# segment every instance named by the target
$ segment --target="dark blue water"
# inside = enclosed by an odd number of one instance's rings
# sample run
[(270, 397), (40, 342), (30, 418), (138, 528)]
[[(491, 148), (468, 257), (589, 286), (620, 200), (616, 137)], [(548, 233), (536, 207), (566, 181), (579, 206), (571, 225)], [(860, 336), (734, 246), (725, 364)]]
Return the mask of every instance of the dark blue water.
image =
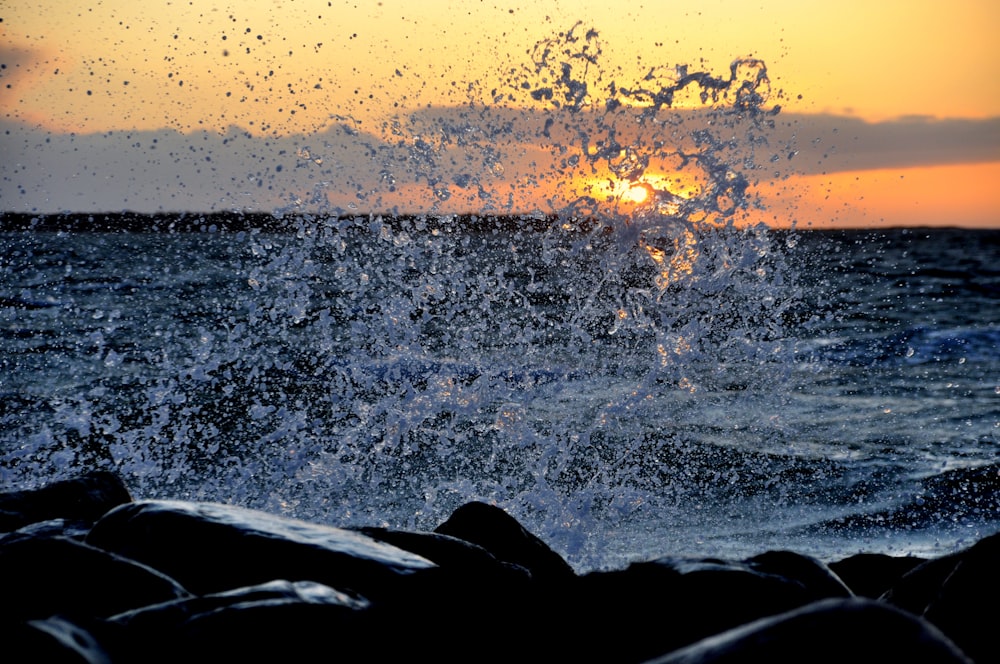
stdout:
[(328, 217), (286, 217), (283, 233), (247, 228), (222, 232), (6, 231), (0, 242), (0, 490), (30, 486), (94, 467), (117, 469), (137, 495), (231, 502), (333, 523), (433, 527), (466, 499), (490, 500), (507, 508), (584, 569), (667, 552), (731, 555), (784, 546), (830, 558), (864, 549), (901, 553), (949, 550), (1000, 527), (1000, 232), (920, 229), (870, 232), (785, 232), (642, 222), (515, 219)]

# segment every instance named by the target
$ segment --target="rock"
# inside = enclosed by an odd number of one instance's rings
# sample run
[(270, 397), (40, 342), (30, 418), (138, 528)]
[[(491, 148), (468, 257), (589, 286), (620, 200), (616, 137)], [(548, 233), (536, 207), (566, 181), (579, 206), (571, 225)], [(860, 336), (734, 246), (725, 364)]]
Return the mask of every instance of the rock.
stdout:
[(77, 478), (56, 482), (37, 489), (12, 492), (0, 494), (0, 532), (11, 532), (32, 523), (54, 519), (78, 520), (92, 523), (114, 507), (133, 500), (118, 475), (105, 471), (94, 471)]
[(127, 559), (68, 538), (13, 534), (0, 539), (0, 587), (4, 596), (0, 606), (0, 620), (17, 621), (46, 618), (54, 614), (91, 617), (104, 617), (142, 606), (190, 596), (186, 590), (174, 581), (154, 570)]
[[(119, 661), (304, 661), (315, 659), (315, 653), (330, 649), (330, 633), (348, 633), (362, 642), (357, 615), (369, 609), (370, 603), (311, 581), (292, 582), (277, 580), (268, 583), (200, 597), (184, 599), (131, 611), (112, 617), (110, 621), (121, 628), (122, 637), (113, 652)], [(346, 640), (336, 648), (341, 654), (347, 645)]]
[(131, 610), (109, 617), (110, 621), (129, 628), (149, 631), (150, 626), (160, 629), (167, 627), (175, 627), (193, 618), (225, 608), (258, 602), (283, 603), (305, 603), (341, 607), (353, 610), (367, 609), (371, 604), (367, 600), (355, 597), (318, 583), (310, 581), (297, 581), (275, 580), (266, 583), (198, 597), (191, 596)]
[(70, 621), (60, 617), (52, 617), (42, 620), (34, 620), (13, 625), (10, 629), (0, 631), (3, 636), (4, 662), (11, 664), (44, 662), (48, 664), (111, 664), (113, 660), (109, 653), (98, 639), (86, 629)]
[(878, 598), (886, 592), (905, 574), (921, 563), (926, 562), (926, 559), (910, 556), (902, 557), (871, 553), (859, 553), (839, 561), (830, 563), (829, 567), (856, 595), (874, 599)]
[(561, 594), (576, 577), (557, 586), (544, 579), (540, 581), (521, 566), (499, 560), (477, 544), (439, 533), (422, 533), (364, 528), (366, 534), (431, 559), (439, 568), (410, 587), (408, 594), (391, 603), (379, 603), (365, 618), (365, 627), (383, 631), (389, 625), (395, 638), (379, 644), (377, 655), (370, 651), (361, 658), (382, 661), (425, 660), (439, 662), (468, 662), (550, 661), (562, 652), (548, 647), (552, 642), (553, 626), (559, 615), (555, 611)]
[(438, 533), (415, 532), (375, 527), (361, 527), (358, 531), (376, 540), (384, 542), (426, 558), (443, 568), (455, 573), (480, 578), (527, 581), (530, 577), (529, 572), (523, 567), (499, 560), (482, 547), (462, 539)]
[(744, 561), (750, 568), (760, 573), (776, 575), (798, 583), (815, 599), (842, 597), (846, 598), (854, 595), (851, 589), (825, 564), (814, 558), (790, 551), (770, 551), (753, 557)]
[(981, 540), (968, 549), (924, 563), (903, 576), (882, 598), (889, 603), (926, 618), (937, 626), (967, 654), (977, 662), (1000, 661), (1000, 651), (992, 633), (1000, 623), (1000, 532)]
[(96, 523), (87, 538), (87, 543), (146, 564), (167, 574), (196, 594), (206, 594), (259, 584), (277, 579), (314, 581), (371, 599), (398, 592), (404, 578), (437, 567), (426, 559), (353, 531), (318, 525), (237, 507), (216, 504), (173, 501), (143, 501), (120, 506)]
[[(10, 534), (44, 537), (61, 537), (83, 541), (89, 532), (94, 522), (60, 519), (35, 522), (27, 525), (14, 531)], [(4, 535), (0, 535), (1, 540)]]
[[(814, 601), (821, 592), (798, 581), (757, 569), (754, 564), (719, 560), (663, 557), (654, 561), (632, 564), (625, 571), (595, 572), (583, 576), (575, 594), (568, 599), (565, 611), (573, 615), (582, 633), (604, 633), (622, 635), (600, 643), (588, 644), (586, 652), (598, 659), (621, 662), (639, 662), (757, 619), (795, 609)], [(835, 584), (835, 596), (844, 596), (843, 589)]]
[(167, 657), (158, 657), (159, 661), (170, 663), (187, 661), (222, 662), (297, 662), (345, 659), (349, 661), (365, 661), (379, 652), (384, 641), (393, 639), (392, 625), (382, 625), (380, 630), (365, 629), (365, 624), (359, 625), (352, 610), (341, 606), (303, 602), (271, 601), (253, 601), (231, 606), (196, 616), (183, 624), (175, 639), (162, 651)]
[(526, 569), (535, 581), (552, 582), (563, 582), (575, 578), (575, 573), (566, 561), (535, 535), (526, 530), (519, 522), (500, 508), (480, 502), (470, 502), (460, 507), (433, 532), (454, 537), (478, 545), (500, 560)]
[[(112, 490), (87, 491), (91, 476), (84, 481), (0, 496), (5, 524), (23, 524), (0, 538), (0, 628), (4, 662), (23, 652), (29, 661), (82, 662), (297, 661), (323, 657), (365, 661), (593, 661), (679, 663), (920, 661), (949, 663), (997, 660), (991, 633), (998, 621), (1000, 534), (985, 538), (967, 550), (925, 562), (876, 556), (854, 556), (829, 567), (812, 558), (787, 551), (769, 552), (741, 561), (666, 556), (619, 570), (576, 575), (564, 560), (502, 510), (482, 503), (465, 504), (431, 534), (378, 528), (345, 530), (223, 505), (169, 501), (125, 502), (92, 522), (101, 505), (123, 499)], [(79, 497), (68, 507), (50, 502), (57, 495)], [(879, 599), (853, 597), (851, 591), (881, 595)]]
[(883, 603), (867, 599), (854, 598), (824, 600), (793, 611), (759, 620), (721, 633), (684, 648), (652, 660), (646, 664), (742, 664), (746, 662), (766, 662), (770, 664), (799, 664), (803, 662), (818, 664), (883, 664), (887, 662), (920, 662), (924, 664), (973, 664), (963, 653), (929, 622)]

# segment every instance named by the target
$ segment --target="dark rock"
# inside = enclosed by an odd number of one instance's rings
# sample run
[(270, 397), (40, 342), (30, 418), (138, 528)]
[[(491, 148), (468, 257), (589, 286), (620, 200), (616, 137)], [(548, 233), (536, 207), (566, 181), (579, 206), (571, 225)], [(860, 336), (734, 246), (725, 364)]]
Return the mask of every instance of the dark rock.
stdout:
[[(757, 619), (789, 611), (814, 601), (820, 592), (796, 580), (761, 571), (752, 564), (711, 559), (665, 558), (631, 565), (625, 571), (595, 572), (581, 577), (576, 593), (569, 598), (565, 611), (573, 616), (582, 633), (601, 633), (628, 635), (587, 645), (587, 653), (605, 661), (639, 662)], [(843, 596), (843, 590), (834, 583), (836, 596)]]
[(367, 536), (421, 556), (450, 571), (480, 578), (519, 579), (523, 581), (529, 579), (529, 572), (523, 567), (499, 560), (482, 547), (462, 539), (438, 533), (429, 533), (398, 530), (376, 527), (364, 527), (357, 530)]
[[(27, 535), (41, 537), (61, 537), (83, 541), (89, 532), (94, 522), (76, 520), (58, 519), (53, 519), (31, 523), (10, 533), (20, 535)], [(1, 541), (4, 535), (0, 535)]]
[(0, 619), (9, 621), (45, 618), (57, 613), (90, 617), (104, 617), (134, 608), (189, 596), (186, 590), (171, 579), (150, 568), (113, 554), (64, 537), (43, 537), (14, 533), (0, 539), (0, 584), (3, 600), (0, 604)]
[[(356, 616), (370, 608), (368, 602), (311, 581), (292, 582), (277, 580), (265, 584), (194, 598), (184, 599), (123, 613), (110, 619), (125, 636), (113, 652), (117, 659), (125, 661), (303, 661), (315, 659), (315, 652), (329, 649), (331, 633), (346, 633), (364, 643)], [(337, 645), (338, 654), (350, 647), (350, 639), (345, 639)]]
[(92, 523), (114, 507), (133, 500), (118, 475), (105, 471), (94, 471), (77, 478), (52, 483), (39, 489), (19, 491), (0, 494), (0, 532), (10, 532), (35, 522), (57, 519), (79, 520)]
[(353, 531), (319, 525), (226, 505), (172, 501), (144, 501), (121, 506), (103, 517), (86, 537), (88, 543), (146, 564), (167, 574), (196, 594), (205, 594), (264, 583), (275, 579), (310, 580), (372, 599), (397, 593), (403, 578), (434, 568), (434, 564), (424, 558)]
[(918, 565), (924, 563), (926, 559), (912, 556), (902, 557), (871, 553), (859, 553), (839, 561), (830, 563), (829, 567), (856, 595), (874, 599), (878, 598), (886, 592), (905, 574)]
[(790, 612), (756, 621), (725, 632), (651, 661), (646, 664), (732, 664), (750, 662), (766, 662), (770, 664), (799, 664), (806, 661), (815, 664), (883, 664), (887, 662), (920, 662), (924, 664), (971, 664), (970, 660), (930, 623), (908, 613), (876, 601), (856, 598), (824, 600)]
[(1000, 622), (1000, 532), (981, 540), (968, 549), (924, 563), (903, 576), (882, 598), (888, 602), (917, 615), (922, 615), (937, 626), (967, 654), (978, 662), (1000, 661), (1000, 652), (993, 632)]
[[(346, 531), (230, 506), (166, 501), (132, 502), (114, 475), (98, 474), (36, 490), (0, 494), (0, 524), (15, 531), (0, 535), (0, 637), (5, 645), (0, 659), (65, 662), (304, 661), (322, 655), (352, 661), (592, 661), (680, 663), (771, 662), (939, 662), (998, 661), (991, 631), (1000, 620), (996, 599), (1000, 594), (1000, 533), (956, 554), (926, 561), (860, 554), (827, 566), (812, 558), (787, 551), (768, 552), (743, 561), (665, 557), (619, 570), (577, 576), (563, 559), (502, 510), (482, 503), (465, 504), (432, 534), (369, 527)], [(853, 598), (852, 592), (881, 597), (877, 600)]]
[[(438, 533), (421, 533), (365, 528), (364, 533), (433, 560), (440, 567), (410, 586), (408, 594), (377, 605), (365, 616), (364, 627), (384, 631), (388, 625), (395, 638), (388, 641), (380, 640), (377, 660), (382, 661), (425, 660), (439, 662), (466, 662), (472, 659), (480, 662), (551, 661), (561, 651), (549, 649), (552, 627), (558, 619), (556, 600), (569, 583), (556, 586), (544, 581), (538, 582), (522, 567), (499, 560), (481, 547), (466, 541)], [(364, 659), (373, 659), (371, 652)]]
[(846, 598), (854, 595), (850, 588), (825, 564), (814, 558), (790, 551), (770, 551), (753, 557), (745, 561), (748, 566), (758, 572), (775, 575), (799, 583), (815, 599), (820, 599), (841, 597)]
[(497, 559), (526, 569), (536, 581), (555, 582), (566, 581), (575, 577), (575, 573), (566, 561), (535, 535), (526, 530), (519, 522), (500, 508), (480, 502), (471, 502), (460, 507), (443, 523), (436, 528), (434, 532), (457, 538), (477, 545), (485, 549)]
[(297, 662), (323, 660), (372, 661), (382, 647), (377, 638), (385, 640), (394, 638), (391, 625), (381, 625), (379, 630), (365, 629), (365, 625), (358, 625), (354, 610), (341, 606), (303, 602), (271, 601), (255, 601), (232, 606), (196, 616), (184, 623), (176, 637), (162, 653), (159, 660), (165, 662), (194, 661), (215, 662)]
[(149, 625), (160, 629), (167, 627), (175, 627), (195, 617), (224, 608), (259, 602), (282, 603), (306, 603), (338, 606), (354, 610), (362, 610), (370, 607), (370, 602), (362, 598), (355, 597), (313, 581), (300, 581), (292, 582), (279, 579), (262, 584), (196, 597), (183, 598), (130, 610), (110, 617), (110, 621), (126, 627), (148, 631)]
[(3, 640), (3, 654), (4, 662), (11, 664), (43, 662), (47, 664), (109, 664), (113, 661), (109, 653), (98, 639), (86, 629), (66, 619), (56, 616), (42, 620), (35, 620), (11, 625), (7, 630), (0, 630)]

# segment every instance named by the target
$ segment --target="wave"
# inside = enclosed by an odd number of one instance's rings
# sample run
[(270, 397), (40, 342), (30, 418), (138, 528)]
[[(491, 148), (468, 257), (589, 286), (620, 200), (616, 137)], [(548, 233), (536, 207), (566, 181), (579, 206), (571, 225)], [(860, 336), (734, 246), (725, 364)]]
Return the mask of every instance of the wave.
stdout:
[(1000, 327), (982, 328), (940, 328), (921, 326), (875, 336), (863, 335), (856, 337), (823, 337), (807, 340), (799, 345), (798, 354), (801, 360), (822, 362), (857, 367), (874, 367), (915, 366), (957, 362), (994, 362), (1000, 349)]
[(957, 468), (919, 479), (897, 488), (897, 496), (889, 504), (837, 517), (814, 524), (802, 530), (806, 532), (823, 532), (882, 533), (891, 530), (917, 530), (941, 528), (965, 528), (980, 526), (988, 529), (995, 526), (996, 516), (1000, 511), (1000, 463), (988, 463), (983, 465)]

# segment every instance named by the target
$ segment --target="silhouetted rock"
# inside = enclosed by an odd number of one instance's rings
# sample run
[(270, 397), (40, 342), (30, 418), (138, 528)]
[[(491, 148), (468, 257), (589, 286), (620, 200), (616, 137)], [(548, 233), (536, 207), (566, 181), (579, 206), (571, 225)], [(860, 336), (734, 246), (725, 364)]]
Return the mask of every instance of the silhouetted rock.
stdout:
[[(666, 556), (619, 570), (577, 575), (560, 556), (500, 509), (479, 502), (462, 506), (432, 534), (369, 527), (348, 531), (224, 505), (167, 501), (122, 503), (90, 525), (99, 505), (121, 500), (120, 490), (86, 490), (96, 478), (2, 496), (8, 524), (28, 522), (0, 538), (0, 632), (3, 661), (22, 661), (85, 662), (298, 661), (324, 657), (357, 661), (509, 662), (595, 661), (703, 664), (733, 662), (871, 662), (910, 661), (951, 663), (997, 660), (993, 636), (1000, 590), (1000, 534), (985, 538), (968, 549), (925, 562), (876, 556), (855, 556), (831, 565), (790, 551), (772, 551), (741, 561)], [(852, 598), (852, 591), (873, 594), (888, 588), (878, 600)], [(66, 508), (51, 501), (60, 495), (76, 503)], [(66, 515), (37, 521), (36, 516)]]
[(42, 537), (17, 533), (0, 538), (0, 586), (2, 593), (0, 604), (0, 620), (24, 620), (45, 618), (57, 614), (103, 617), (138, 607), (189, 596), (186, 590), (171, 579), (154, 570), (132, 561), (74, 540), (61, 537)]
[(926, 559), (910, 556), (903, 557), (872, 553), (859, 553), (839, 561), (830, 563), (829, 567), (856, 595), (873, 599), (879, 598), (887, 591), (905, 574), (921, 563), (926, 562)]
[(465, 540), (435, 532), (431, 533), (397, 530), (380, 527), (361, 527), (356, 530), (367, 536), (421, 556), (444, 568), (451, 570), (464, 571), (481, 575), (522, 575), (527, 577), (528, 571), (523, 567), (499, 560), (484, 548)]
[[(752, 563), (705, 559), (664, 557), (653, 561), (632, 564), (624, 571), (595, 572), (583, 576), (575, 591), (568, 600), (566, 611), (571, 612), (580, 625), (583, 633), (607, 632), (613, 634), (627, 634), (628, 638), (612, 639), (589, 646), (587, 651), (607, 661), (638, 662), (692, 643), (698, 640), (762, 617), (778, 614), (803, 606), (823, 596), (822, 590), (783, 576), (759, 570)], [(846, 594), (842, 587), (824, 581), (821, 586), (833, 586), (834, 596), (841, 597)]]
[[(349, 634), (363, 643), (355, 615), (368, 609), (369, 602), (311, 581), (277, 581), (205, 596), (174, 601), (127, 612), (111, 618), (111, 622), (122, 629), (113, 653), (119, 660), (148, 662), (217, 661), (305, 661), (315, 658), (315, 652), (330, 649), (330, 634)], [(337, 652), (341, 654), (350, 647), (349, 639), (338, 639)]]
[(435, 567), (431, 561), (353, 531), (324, 526), (226, 505), (172, 501), (143, 501), (120, 506), (97, 522), (86, 539), (87, 543), (146, 564), (163, 572), (197, 594), (204, 594), (264, 583), (276, 579), (311, 580), (373, 599), (387, 593), (394, 593), (401, 578)]
[(762, 619), (727, 631), (651, 661), (646, 664), (741, 664), (749, 662), (766, 662), (770, 664), (845, 664), (884, 664), (888, 662), (919, 662), (923, 664), (971, 664), (970, 660), (930, 623), (896, 608), (872, 600), (855, 598), (824, 600), (790, 612)]
[(0, 494), (0, 532), (11, 532), (32, 523), (56, 519), (78, 520), (92, 523), (114, 507), (132, 500), (127, 488), (118, 476), (106, 471), (94, 471), (77, 478), (56, 482), (37, 489), (4, 493)]
[(885, 601), (916, 615), (922, 615), (937, 626), (967, 654), (978, 662), (1000, 661), (1000, 648), (993, 632), (1000, 623), (1000, 533), (983, 539), (967, 549), (921, 564), (899, 579), (883, 597)]
[(42, 662), (46, 664), (111, 664), (114, 660), (101, 642), (88, 630), (64, 618), (55, 616), (47, 619), (15, 623), (0, 632), (3, 637), (3, 661), (8, 664), (34, 664)]
[(825, 564), (814, 558), (790, 551), (769, 551), (746, 560), (745, 564), (757, 572), (776, 575), (788, 580), (801, 584), (805, 591), (815, 599), (842, 597), (846, 598), (854, 595), (851, 589)]
[(454, 537), (478, 545), (500, 560), (522, 567), (527, 570), (536, 581), (565, 581), (575, 577), (575, 573), (566, 561), (541, 540), (527, 530), (515, 519), (500, 508), (480, 502), (471, 502), (460, 507), (433, 532)]
[[(439, 533), (421, 533), (365, 528), (366, 534), (430, 559), (440, 566), (410, 585), (409, 592), (393, 601), (378, 603), (365, 617), (365, 626), (377, 630), (391, 624), (396, 638), (380, 644), (375, 659), (387, 661), (422, 659), (438, 662), (505, 662), (525, 660), (527, 644), (531, 644), (532, 659), (543, 661), (542, 653), (554, 652), (548, 648), (554, 619), (553, 600), (559, 594), (551, 583), (537, 580), (523, 567), (499, 560), (477, 544)], [(370, 651), (365, 659), (371, 659), (375, 653)]]
[(76, 540), (83, 541), (93, 525), (91, 521), (69, 520), (60, 518), (31, 523), (8, 534), (28, 535), (40, 537), (63, 537)]

